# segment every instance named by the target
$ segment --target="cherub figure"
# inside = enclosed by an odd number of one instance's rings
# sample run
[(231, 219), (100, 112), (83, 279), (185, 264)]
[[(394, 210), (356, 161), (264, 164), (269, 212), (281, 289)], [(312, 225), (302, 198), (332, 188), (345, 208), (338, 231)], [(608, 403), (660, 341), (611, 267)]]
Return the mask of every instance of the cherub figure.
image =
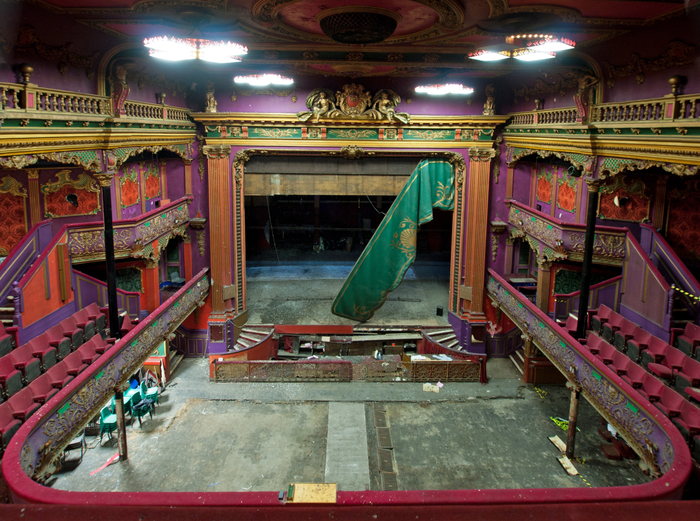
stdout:
[(382, 89), (375, 94), (371, 110), (372, 110), (372, 117), (378, 119), (384, 119), (391, 123), (394, 118), (405, 124), (410, 121), (410, 116), (406, 113), (396, 112), (395, 108), (401, 101), (400, 97), (393, 91), (386, 89)]
[(336, 109), (335, 105), (331, 100), (333, 93), (328, 89), (319, 88), (312, 91), (307, 98), (306, 104), (309, 111), (300, 112), (296, 115), (300, 121), (307, 121), (313, 117), (315, 123), (318, 123), (321, 117), (328, 117), (332, 111)]

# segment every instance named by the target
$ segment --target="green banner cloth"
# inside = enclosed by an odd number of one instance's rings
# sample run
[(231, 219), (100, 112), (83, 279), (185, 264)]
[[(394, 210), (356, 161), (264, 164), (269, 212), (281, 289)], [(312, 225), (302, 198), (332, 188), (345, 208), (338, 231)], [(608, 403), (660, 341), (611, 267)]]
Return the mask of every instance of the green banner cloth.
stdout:
[(433, 219), (433, 208), (452, 210), (454, 206), (453, 168), (450, 162), (438, 160), (423, 160), (418, 165), (395, 200), (342, 286), (332, 305), (332, 314), (360, 321), (369, 320), (384, 303), (389, 293), (398, 287), (408, 269), (415, 260), (416, 252), (416, 240), (419, 226)]

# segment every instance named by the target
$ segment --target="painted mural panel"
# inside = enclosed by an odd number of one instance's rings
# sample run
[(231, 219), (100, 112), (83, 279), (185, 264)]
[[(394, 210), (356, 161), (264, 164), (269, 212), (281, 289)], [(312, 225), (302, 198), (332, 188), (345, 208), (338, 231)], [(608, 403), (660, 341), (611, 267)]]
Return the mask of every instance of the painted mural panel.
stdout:
[(27, 192), (16, 179), (10, 176), (5, 176), (0, 181), (0, 222), (3, 224), (0, 227), (0, 256), (7, 256), (14, 246), (20, 241), (27, 231), (27, 223), (26, 204)]
[(558, 183), (557, 196), (557, 208), (574, 214), (576, 210), (577, 192), (578, 187), (576, 179), (567, 174), (565, 170), (560, 171), (557, 183)]
[(55, 179), (41, 186), (41, 191), (44, 195), (44, 216), (52, 218), (83, 215), (96, 215), (100, 209), (100, 188), (96, 181), (86, 173), (78, 173), (75, 179), (71, 169), (65, 169), (56, 173)]
[(160, 174), (158, 166), (155, 162), (151, 162), (146, 165), (142, 165), (144, 178), (146, 199), (152, 199), (160, 196), (161, 192), (160, 178)]
[(121, 204), (122, 208), (126, 208), (134, 205), (140, 202), (139, 175), (139, 169), (138, 165), (133, 164), (125, 167), (122, 175), (120, 178)]
[(700, 260), (700, 231), (697, 225), (700, 220), (700, 182), (696, 180), (690, 180), (669, 192), (668, 219), (666, 238), (676, 252), (682, 259), (696, 261)]
[(536, 173), (537, 178), (536, 191), (536, 196), (538, 201), (543, 203), (550, 204), (552, 200), (552, 184), (553, 170), (551, 166), (547, 165), (541, 165)]

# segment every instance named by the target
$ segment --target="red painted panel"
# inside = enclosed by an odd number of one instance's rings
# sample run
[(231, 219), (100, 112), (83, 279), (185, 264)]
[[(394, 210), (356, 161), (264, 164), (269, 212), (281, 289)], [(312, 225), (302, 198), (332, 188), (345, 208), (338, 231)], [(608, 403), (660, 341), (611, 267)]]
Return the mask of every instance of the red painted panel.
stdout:
[(25, 205), (25, 198), (21, 196), (16, 196), (9, 193), (0, 193), (0, 223), (3, 223), (0, 227), (0, 256), (6, 257), (14, 246), (18, 244), (27, 232), (27, 223)]

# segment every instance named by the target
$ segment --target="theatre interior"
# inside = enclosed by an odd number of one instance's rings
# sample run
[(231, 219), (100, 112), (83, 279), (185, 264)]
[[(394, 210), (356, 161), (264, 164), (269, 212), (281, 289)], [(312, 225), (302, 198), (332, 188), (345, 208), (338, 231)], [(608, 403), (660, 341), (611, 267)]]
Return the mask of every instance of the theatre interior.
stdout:
[(689, 518), (700, 506), (700, 53), (700, 2), (693, 0), (0, 0), (0, 515), (5, 519), (89, 516), (105, 519), (152, 518), (387, 519), (554, 517)]

